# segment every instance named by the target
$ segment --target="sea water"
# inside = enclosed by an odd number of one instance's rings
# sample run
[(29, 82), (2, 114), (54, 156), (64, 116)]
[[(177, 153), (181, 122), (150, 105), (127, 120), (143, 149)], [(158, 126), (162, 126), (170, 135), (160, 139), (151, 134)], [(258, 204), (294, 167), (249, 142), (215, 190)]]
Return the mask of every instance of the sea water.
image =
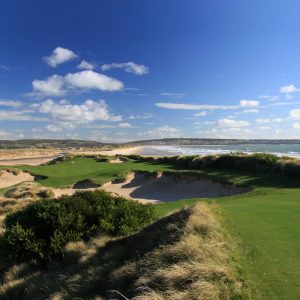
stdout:
[(300, 158), (300, 144), (275, 144), (277, 145), (269, 144), (241, 144), (237, 145), (188, 145), (156, 146), (146, 146), (141, 149), (138, 154), (143, 155), (164, 155), (168, 156), (177, 155), (200, 155), (219, 154), (223, 154), (235, 152), (252, 153), (270, 153), (275, 154), (279, 156), (287, 156)]

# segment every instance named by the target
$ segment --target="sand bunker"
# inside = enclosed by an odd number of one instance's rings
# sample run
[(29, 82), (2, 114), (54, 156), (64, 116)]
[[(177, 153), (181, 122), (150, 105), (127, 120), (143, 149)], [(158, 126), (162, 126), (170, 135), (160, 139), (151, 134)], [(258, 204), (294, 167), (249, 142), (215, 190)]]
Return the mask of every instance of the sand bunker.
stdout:
[(247, 189), (228, 184), (226, 185), (210, 180), (211, 179), (200, 178), (194, 175), (188, 174), (170, 173), (152, 174), (141, 172), (129, 174), (125, 182), (111, 182), (104, 184), (101, 188), (114, 194), (129, 198), (145, 202), (162, 202), (193, 198), (213, 198), (239, 194), (248, 191)]
[[(240, 194), (248, 191), (249, 189), (232, 185), (219, 183), (209, 179), (201, 178), (196, 174), (186, 173), (157, 173), (136, 172), (128, 174), (127, 179), (108, 182), (99, 187), (86, 186), (86, 188), (81, 187), (80, 190), (89, 191), (97, 190), (101, 189), (111, 193), (116, 196), (120, 196), (131, 199), (137, 200), (143, 202), (148, 202), (155, 203), (194, 198), (214, 198), (238, 194)], [(78, 189), (74, 188), (76, 183), (73, 188), (62, 188), (53, 189), (56, 198), (64, 195), (73, 195)]]
[(0, 170), (0, 188), (5, 188), (18, 184), (22, 182), (29, 181), (34, 181), (34, 176), (33, 176), (27, 172), (11, 170)]

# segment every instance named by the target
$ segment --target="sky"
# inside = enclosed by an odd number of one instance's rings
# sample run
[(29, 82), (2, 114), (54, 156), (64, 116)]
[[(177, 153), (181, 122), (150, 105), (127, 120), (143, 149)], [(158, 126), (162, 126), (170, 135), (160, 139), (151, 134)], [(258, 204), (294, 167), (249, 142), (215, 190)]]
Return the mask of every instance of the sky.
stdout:
[(1, 0), (0, 5), (0, 139), (45, 138), (67, 138), (114, 142), (172, 137), (215, 138), (264, 138), (285, 139), (300, 138), (300, 2), (296, 0), (163, 0), (91, 0), (87, 1), (71, 0), (26, 0)]

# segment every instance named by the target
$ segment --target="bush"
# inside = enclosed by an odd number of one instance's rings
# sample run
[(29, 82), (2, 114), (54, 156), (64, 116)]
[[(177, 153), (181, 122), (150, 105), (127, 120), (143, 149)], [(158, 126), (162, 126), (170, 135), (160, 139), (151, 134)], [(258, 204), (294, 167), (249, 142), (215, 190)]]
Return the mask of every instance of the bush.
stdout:
[(37, 202), (29, 205), (22, 210), (18, 211), (7, 216), (5, 223), (4, 245), (9, 259), (14, 263), (19, 262), (44, 263), (50, 260), (58, 260), (62, 259), (62, 250), (67, 243), (72, 241), (87, 240), (96, 233), (114, 236), (120, 236), (129, 234), (138, 230), (142, 227), (150, 223), (154, 216), (154, 209), (151, 204), (145, 205), (133, 200), (129, 200), (119, 197), (113, 197), (108, 193), (101, 191), (96, 191), (92, 192), (78, 192), (71, 196), (63, 196), (59, 199), (54, 200), (50, 199)]

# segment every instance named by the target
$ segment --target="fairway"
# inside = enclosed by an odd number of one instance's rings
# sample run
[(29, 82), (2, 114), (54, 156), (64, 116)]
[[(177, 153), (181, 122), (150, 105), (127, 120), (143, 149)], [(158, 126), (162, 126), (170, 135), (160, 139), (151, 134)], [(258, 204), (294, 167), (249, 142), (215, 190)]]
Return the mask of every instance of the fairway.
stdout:
[[(300, 288), (298, 284), (300, 276), (300, 244), (299, 240), (300, 232), (300, 190), (298, 181), (294, 179), (269, 173), (263, 174), (214, 170), (202, 170), (201, 173), (216, 179), (245, 186), (252, 187), (251, 191), (245, 194), (214, 199), (190, 199), (156, 204), (157, 219), (187, 205), (191, 205), (199, 201), (205, 201), (217, 204), (220, 218), (226, 229), (237, 243), (242, 273), (249, 282), (252, 295), (252, 299), (300, 299)], [(18, 166), (37, 175), (48, 176), (39, 183), (43, 185), (54, 187), (70, 186), (77, 181), (89, 178), (99, 183), (122, 177), (130, 170), (150, 171), (177, 170), (170, 165), (147, 162), (130, 161), (118, 164), (113, 164), (106, 162), (99, 162), (91, 158), (76, 158), (76, 159), (52, 165), (38, 166)]]
[(128, 171), (133, 170), (147, 171), (166, 170), (171, 169), (171, 167), (167, 165), (155, 165), (147, 163), (143, 163), (132, 161), (116, 164), (105, 162), (98, 162), (92, 158), (83, 158), (79, 157), (71, 160), (51, 165), (35, 166), (21, 166), (19, 167), (30, 172), (33, 174), (48, 177), (40, 182), (42, 185), (52, 187), (67, 187), (72, 185), (78, 181), (86, 179), (91, 179), (100, 184), (105, 182), (123, 177)]

